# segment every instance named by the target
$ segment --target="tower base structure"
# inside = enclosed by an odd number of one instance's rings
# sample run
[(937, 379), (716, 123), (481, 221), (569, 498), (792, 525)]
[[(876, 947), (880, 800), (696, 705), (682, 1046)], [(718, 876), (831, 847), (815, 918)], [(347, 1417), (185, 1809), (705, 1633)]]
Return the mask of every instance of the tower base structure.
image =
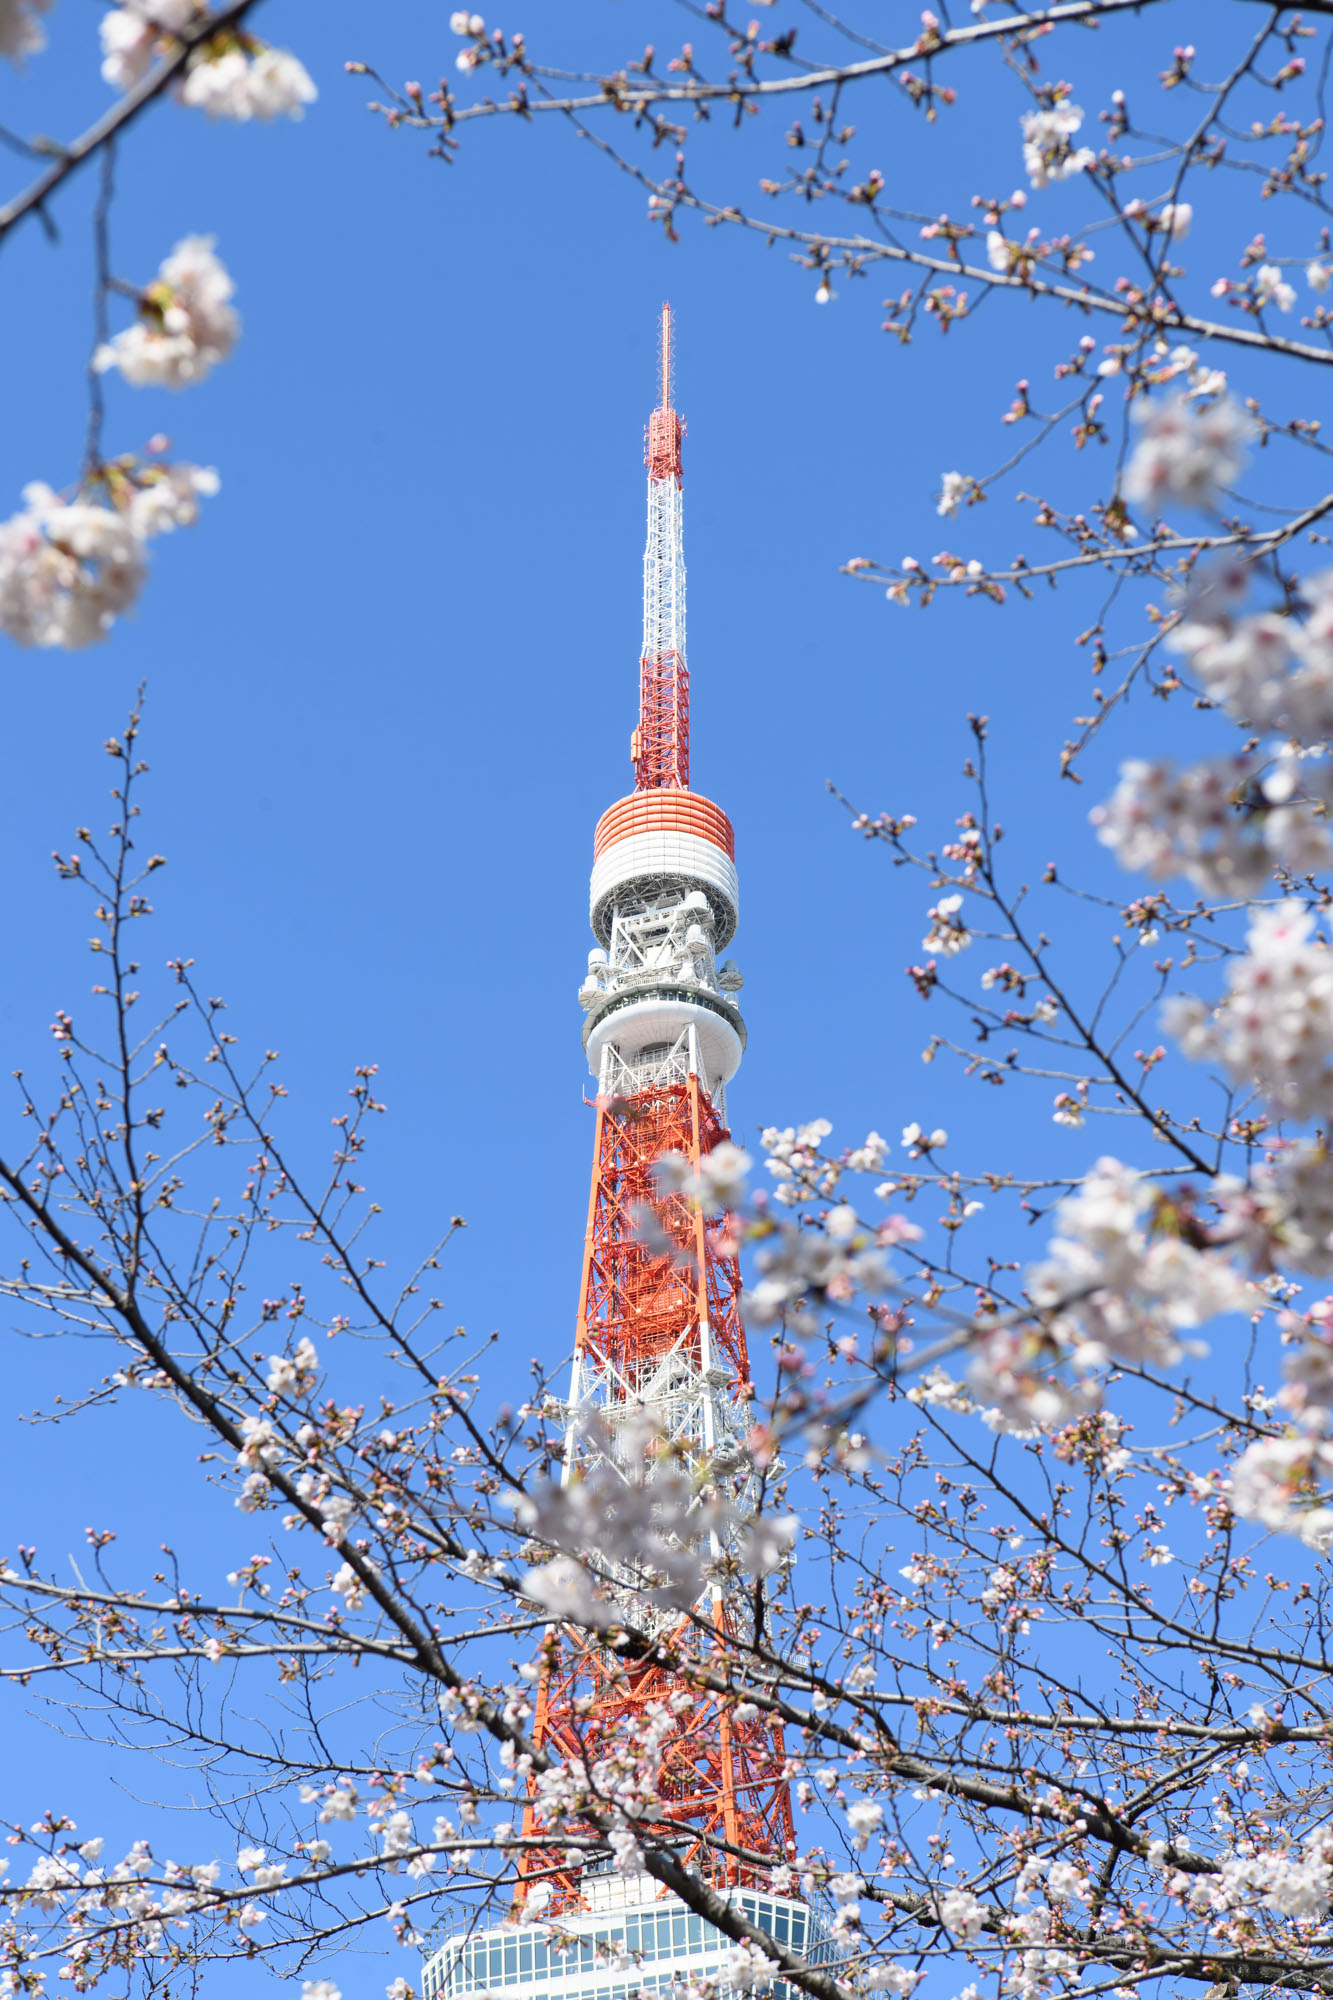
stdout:
[[(422, 2000), (481, 2000), (481, 1996), (513, 1995), (513, 2000), (628, 2000), (640, 1994), (666, 1994), (708, 1980), (729, 1991), (728, 1962), (732, 1941), (646, 1875), (626, 1876), (609, 1873), (584, 1877), (583, 1910), (545, 1923), (511, 1923), (471, 1932), (462, 1927), (440, 1941), (422, 1969)], [(781, 1945), (801, 1953), (811, 1965), (832, 1964), (839, 1956), (823, 1910), (802, 1900), (744, 1888), (729, 1894), (741, 1914)], [(778, 2000), (802, 2000), (802, 1996), (784, 1980), (754, 1990)]]

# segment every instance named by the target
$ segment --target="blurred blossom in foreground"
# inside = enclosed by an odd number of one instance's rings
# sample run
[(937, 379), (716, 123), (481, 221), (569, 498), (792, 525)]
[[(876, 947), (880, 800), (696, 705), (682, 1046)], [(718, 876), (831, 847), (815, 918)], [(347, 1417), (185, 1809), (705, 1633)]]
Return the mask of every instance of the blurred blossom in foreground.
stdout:
[(53, 0), (0, 0), (0, 53), (18, 64), (24, 56), (38, 52), (45, 46), (46, 36), (37, 15), (49, 9)]
[(1185, 394), (1162, 399), (1138, 400), (1132, 410), (1143, 431), (1125, 474), (1124, 493), (1131, 503), (1154, 507), (1171, 500), (1196, 508), (1208, 507), (1239, 475), (1255, 428), (1250, 416), (1227, 394), (1200, 409)]
[(133, 606), (146, 576), (145, 542), (152, 536), (196, 521), (199, 498), (218, 491), (218, 477), (211, 469), (184, 465), (142, 467), (136, 480), (117, 474), (117, 506), (111, 507), (85, 500), (64, 501), (49, 487), (37, 481), (23, 489), (24, 509), (0, 525), (0, 630), (23, 645), (77, 649), (106, 637), (117, 616)]
[(215, 253), (213, 237), (191, 236), (181, 240), (160, 266), (158, 278), (140, 294), (138, 321), (98, 348), (93, 363), (99, 373), (116, 368), (131, 385), (179, 388), (201, 380), (232, 351), (240, 329), (239, 316), (230, 302), (235, 288), (229, 273)]

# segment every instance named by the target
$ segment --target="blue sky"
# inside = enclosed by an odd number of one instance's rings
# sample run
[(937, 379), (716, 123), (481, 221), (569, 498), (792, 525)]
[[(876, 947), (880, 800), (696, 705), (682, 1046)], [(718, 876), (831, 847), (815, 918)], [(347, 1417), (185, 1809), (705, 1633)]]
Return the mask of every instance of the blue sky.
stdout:
[[(941, 471), (985, 469), (1010, 441), (999, 422), (1016, 377), (1065, 353), (1080, 329), (1037, 325), (1026, 308), (903, 349), (880, 332), (882, 278), (843, 283), (827, 309), (783, 251), (690, 226), (678, 248), (646, 225), (644, 197), (561, 130), (473, 129), (452, 168), (366, 114), (367, 83), (342, 73), (348, 55), (427, 81), (454, 60), (442, 8), (269, 4), (256, 25), (307, 61), (321, 94), (302, 125), (235, 130), (165, 105), (124, 146), (113, 226), (114, 269), (142, 281), (183, 234), (212, 232), (236, 280), (245, 333), (233, 361), (182, 397), (109, 385), (112, 450), (168, 430), (180, 455), (219, 467), (223, 487), (197, 528), (158, 543), (141, 609), (104, 646), (71, 657), (3, 650), (7, 781), (0, 796), (3, 1069), (45, 1069), (50, 1017), (90, 985), (85, 914), (55, 882), (48, 855), (103, 809), (110, 770), (101, 747), (146, 681), (146, 841), (171, 861), (156, 883), (155, 955), (192, 955), (244, 1039), (283, 1050), (290, 1123), (317, 1157), (355, 1062), (375, 1062), (390, 1111), (371, 1170), (391, 1254), (417, 1247), (454, 1211), (470, 1223), (447, 1257), (450, 1313), (481, 1335), (497, 1328), (506, 1369), (567, 1350), (572, 1334), (591, 1136), (576, 994), (587, 952), (586, 888), (596, 816), (630, 787), (644, 507), (641, 431), (653, 398), (656, 308), (668, 294), (678, 315), (696, 783), (736, 823), (749, 1053), (730, 1100), (735, 1134), (824, 1114), (841, 1144), (918, 1119), (951, 1128), (958, 1165), (1004, 1167), (1051, 1153), (1072, 1173), (1098, 1145), (919, 1059), (931, 1023), (901, 969), (919, 955), (927, 893), (852, 836), (824, 781), (873, 809), (911, 810), (941, 838), (959, 808), (968, 710), (991, 713), (997, 798), (1018, 874), (1076, 853), (1106, 883), (1085, 819), (1125, 741), (1091, 757), (1084, 789), (1058, 782), (1057, 753), (1088, 684), (1074, 595), (1007, 610), (949, 600), (921, 617), (838, 574), (852, 554), (929, 556), (942, 541), (1033, 553), (1030, 512), (1002, 499), (946, 532), (933, 511)], [(60, 199), (58, 246), (30, 226), (6, 249), (0, 363), (11, 386), (0, 444), (0, 510), (34, 477), (62, 486), (76, 470), (84, 419), (90, 178)], [(129, 1535), (153, 1539), (161, 1462), (130, 1466), (108, 1427), (32, 1432), (9, 1425), (1, 1467), (4, 1541), (40, 1540), (52, 1561), (120, 1507)], [(932, 213), (965, 187), (1018, 181), (1017, 95), (982, 90), (951, 133), (897, 117), (883, 159)], [(60, 0), (47, 53), (0, 83), (0, 123), (68, 134), (103, 108), (92, 8)], [(33, 1734), (11, 1759), (4, 1813), (32, 1817), (61, 1779), (93, 1782), (88, 1758)], [(563, 44), (623, 53), (643, 37), (630, 11), (580, 1), (561, 9)], [(69, 1362), (10, 1341), (5, 1366), (9, 1416), (33, 1404)], [(1159, 715), (1135, 711), (1134, 729), (1160, 741)]]

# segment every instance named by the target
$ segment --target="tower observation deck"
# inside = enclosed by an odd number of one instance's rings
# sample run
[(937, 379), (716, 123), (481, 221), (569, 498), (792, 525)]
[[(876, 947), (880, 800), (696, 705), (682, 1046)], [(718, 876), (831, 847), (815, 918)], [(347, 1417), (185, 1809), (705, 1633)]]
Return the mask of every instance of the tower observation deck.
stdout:
[[(758, 1484), (746, 1451), (751, 1391), (739, 1268), (721, 1215), (703, 1215), (681, 1194), (663, 1195), (655, 1174), (665, 1156), (682, 1154), (693, 1170), (727, 1137), (725, 1094), (746, 1048), (738, 969), (724, 954), (740, 919), (734, 836), (727, 814), (688, 786), (690, 714), (682, 530), (682, 422), (673, 405), (671, 308), (663, 307), (659, 400), (647, 427), (648, 510), (639, 717), (629, 745), (636, 787), (602, 814), (594, 834), (589, 918), (595, 941), (579, 996), (585, 1015), (582, 1044), (596, 1085), (592, 1175), (575, 1338), (563, 1478), (644, 1475), (645, 1435), (689, 1470), (703, 1502), (711, 1485), (741, 1518), (755, 1507)], [(629, 1563), (604, 1561), (623, 1623), (660, 1643), (676, 1666), (628, 1657), (582, 1626), (554, 1625), (546, 1636), (531, 1736), (550, 1757), (590, 1772), (610, 1767), (627, 1741), (652, 1735), (654, 1814), (641, 1833), (710, 1885), (761, 1933), (819, 1965), (836, 1956), (822, 1910), (785, 1891), (795, 1847), (783, 1729), (768, 1714), (692, 1683), (687, 1661), (706, 1662), (755, 1630), (757, 1582), (744, 1574), (738, 1534), (701, 1506), (697, 1549), (705, 1582), (689, 1609), (661, 1610)], [(551, 1820), (535, 1785), (528, 1795), (513, 1921), (470, 1929), (464, 1912), (425, 1963), (422, 2000), (462, 2000), (513, 1989), (515, 2000), (622, 2000), (708, 1979), (725, 1988), (731, 1939), (570, 1819)], [(652, 1205), (673, 1249), (662, 1255), (635, 1228), (642, 1207)], [(779, 1980), (766, 1990), (784, 2000), (790, 1989)]]

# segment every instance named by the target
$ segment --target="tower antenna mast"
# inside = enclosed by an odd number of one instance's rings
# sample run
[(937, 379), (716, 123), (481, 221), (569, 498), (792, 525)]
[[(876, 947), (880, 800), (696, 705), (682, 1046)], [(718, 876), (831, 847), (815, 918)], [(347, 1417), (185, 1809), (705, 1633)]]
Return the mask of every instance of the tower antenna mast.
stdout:
[(648, 523), (644, 557), (643, 634), (640, 669), (640, 714), (631, 749), (637, 790), (689, 789), (689, 679), (685, 648), (686, 588), (682, 525), (682, 443), (685, 426), (672, 405), (672, 307), (663, 303), (659, 329), (660, 402), (650, 416), (644, 443), (648, 480)]

